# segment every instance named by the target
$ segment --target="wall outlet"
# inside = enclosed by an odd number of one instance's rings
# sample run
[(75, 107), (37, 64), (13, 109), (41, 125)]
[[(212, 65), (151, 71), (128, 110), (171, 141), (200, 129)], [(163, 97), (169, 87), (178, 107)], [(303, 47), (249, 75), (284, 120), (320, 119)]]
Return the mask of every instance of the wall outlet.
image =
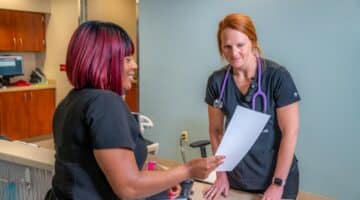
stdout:
[(182, 132), (181, 130), (180, 139), (182, 141), (187, 142), (189, 138), (189, 134), (188, 131), (184, 130)]

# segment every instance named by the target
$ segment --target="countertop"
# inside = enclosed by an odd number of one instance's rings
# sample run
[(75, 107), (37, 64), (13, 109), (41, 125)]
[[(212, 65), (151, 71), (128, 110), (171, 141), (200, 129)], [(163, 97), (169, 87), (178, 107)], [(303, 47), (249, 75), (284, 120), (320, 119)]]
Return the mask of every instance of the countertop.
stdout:
[(0, 160), (2, 160), (22, 165), (53, 171), (55, 160), (55, 152), (56, 151), (52, 150), (23, 143), (3, 140), (0, 139)]
[(0, 93), (5, 92), (9, 92), (24, 91), (33, 90), (50, 89), (55, 89), (56, 87), (56, 81), (52, 80), (50, 80), (46, 83), (35, 84), (31, 84), (30, 86), (8, 86), (0, 88)]

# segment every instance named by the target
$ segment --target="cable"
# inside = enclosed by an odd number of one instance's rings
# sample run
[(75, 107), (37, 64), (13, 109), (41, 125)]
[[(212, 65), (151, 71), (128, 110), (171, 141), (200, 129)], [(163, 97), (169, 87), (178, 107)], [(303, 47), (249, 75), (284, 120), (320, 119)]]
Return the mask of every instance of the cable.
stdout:
[(182, 137), (180, 137), (180, 151), (183, 162), (183, 163), (187, 163), (186, 162), (185, 154), (184, 141)]

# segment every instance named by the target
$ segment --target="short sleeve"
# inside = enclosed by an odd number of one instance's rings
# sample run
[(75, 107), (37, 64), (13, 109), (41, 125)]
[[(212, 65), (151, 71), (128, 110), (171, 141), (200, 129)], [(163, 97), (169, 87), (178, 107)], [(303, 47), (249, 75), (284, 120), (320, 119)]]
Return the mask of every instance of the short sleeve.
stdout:
[(131, 135), (131, 131), (129, 123), (129, 119), (128, 110), (126, 106), (121, 97), (114, 93), (104, 93), (99, 95), (91, 101), (88, 107), (86, 115), (86, 122), (89, 128), (89, 132), (92, 143), (94, 149), (117, 148), (124, 148), (135, 149), (135, 144)]
[(275, 72), (275, 81), (274, 96), (275, 104), (277, 108), (285, 106), (295, 102), (300, 101), (300, 96), (293, 80), (290, 74), (285, 68), (281, 67)]
[(212, 74), (208, 79), (207, 84), (205, 98), (205, 102), (209, 105), (213, 105), (213, 103), (217, 97), (221, 95), (219, 95), (219, 90), (216, 83), (215, 78), (215, 74)]

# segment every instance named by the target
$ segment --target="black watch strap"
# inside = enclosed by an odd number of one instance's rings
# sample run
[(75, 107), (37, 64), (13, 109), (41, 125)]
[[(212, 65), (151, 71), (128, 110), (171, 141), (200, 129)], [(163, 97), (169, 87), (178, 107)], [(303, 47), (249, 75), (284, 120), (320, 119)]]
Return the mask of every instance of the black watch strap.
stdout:
[(285, 185), (285, 180), (282, 179), (277, 177), (273, 177), (272, 183), (277, 186), (281, 187)]

